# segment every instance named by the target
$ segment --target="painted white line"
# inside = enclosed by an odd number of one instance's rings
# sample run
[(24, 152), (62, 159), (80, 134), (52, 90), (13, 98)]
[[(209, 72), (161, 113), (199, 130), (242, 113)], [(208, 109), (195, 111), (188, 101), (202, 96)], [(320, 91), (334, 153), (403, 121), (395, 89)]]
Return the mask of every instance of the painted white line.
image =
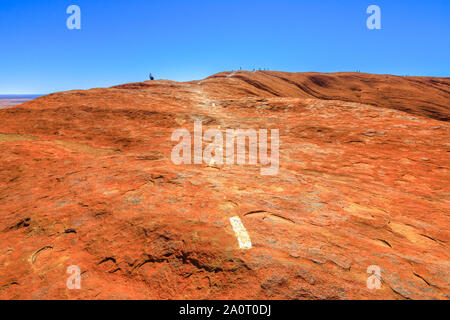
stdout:
[(234, 217), (230, 218), (230, 222), (238, 240), (240, 249), (250, 249), (252, 248), (252, 244), (249, 236), (240, 218), (236, 216), (237, 217)]

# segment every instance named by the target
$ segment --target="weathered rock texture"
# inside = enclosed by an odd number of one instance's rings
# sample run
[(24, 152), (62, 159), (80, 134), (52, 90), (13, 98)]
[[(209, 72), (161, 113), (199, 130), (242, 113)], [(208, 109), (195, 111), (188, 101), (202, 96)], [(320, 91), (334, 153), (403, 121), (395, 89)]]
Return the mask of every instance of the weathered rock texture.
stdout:
[[(349, 73), (327, 74), (293, 74), (278, 72), (245, 72), (222, 73), (198, 82), (178, 83), (164, 80), (129, 84), (103, 89), (55, 93), (0, 112), (0, 299), (307, 299), (448, 299), (450, 295), (449, 211), (450, 205), (450, 78), (400, 77)], [(192, 132), (194, 120), (202, 120), (204, 128), (280, 129), (280, 169), (276, 176), (262, 176), (258, 165), (174, 165), (169, 155), (177, 142), (171, 141), (171, 133), (178, 128), (185, 128)], [(254, 245), (250, 250), (240, 250), (229, 220), (233, 216), (240, 217)], [(82, 272), (81, 290), (66, 289), (67, 266), (78, 265)], [(371, 264), (381, 267), (381, 289), (369, 290), (366, 285), (367, 269)]]

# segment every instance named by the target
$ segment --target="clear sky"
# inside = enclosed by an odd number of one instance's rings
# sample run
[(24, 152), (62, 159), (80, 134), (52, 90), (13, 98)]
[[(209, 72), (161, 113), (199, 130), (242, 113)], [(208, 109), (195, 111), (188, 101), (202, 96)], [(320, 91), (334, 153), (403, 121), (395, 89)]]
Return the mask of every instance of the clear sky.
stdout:
[[(450, 76), (450, 0), (369, 0), (257, 0), (188, 0), (184, 1), (164, 0), (0, 0), (0, 94), (23, 93), (47, 93), (72, 89), (84, 89), (146, 80), (150, 71), (157, 78), (183, 81), (200, 79), (221, 71), (259, 68), (295, 72), (314, 71), (321, 72), (354, 71), (403, 75)], [(381, 30), (370, 30), (366, 27), (367, 7), (373, 3), (381, 8)], [(81, 30), (70, 30), (66, 27), (67, 7), (74, 4), (81, 8)]]

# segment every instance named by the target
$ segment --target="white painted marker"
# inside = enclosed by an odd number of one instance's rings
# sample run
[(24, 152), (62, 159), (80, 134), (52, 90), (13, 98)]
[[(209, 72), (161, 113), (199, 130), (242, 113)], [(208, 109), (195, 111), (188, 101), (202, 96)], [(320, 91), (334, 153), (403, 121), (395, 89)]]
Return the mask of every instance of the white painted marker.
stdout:
[(238, 240), (240, 249), (250, 249), (252, 248), (252, 244), (249, 236), (240, 218), (236, 216), (237, 217), (234, 217), (230, 218), (230, 222)]

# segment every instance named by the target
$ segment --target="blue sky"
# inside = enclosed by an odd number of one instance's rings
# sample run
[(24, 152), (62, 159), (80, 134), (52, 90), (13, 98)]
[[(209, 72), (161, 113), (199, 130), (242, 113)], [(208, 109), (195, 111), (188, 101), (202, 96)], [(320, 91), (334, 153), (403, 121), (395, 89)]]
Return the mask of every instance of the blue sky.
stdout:
[[(320, 72), (355, 71), (404, 75), (450, 76), (450, 0), (397, 0), (393, 1), (335, 0), (265, 0), (189, 1), (157, 0), (53, 0), (0, 0), (0, 94), (47, 93), (72, 89), (84, 89), (145, 80), (150, 71), (155, 77), (180, 81), (199, 79), (221, 71), (259, 68), (295, 72), (315, 71)], [(381, 9), (382, 30), (370, 30), (366, 27), (367, 7), (376, 3)], [(68, 30), (66, 8), (74, 3), (81, 8), (81, 30)]]

